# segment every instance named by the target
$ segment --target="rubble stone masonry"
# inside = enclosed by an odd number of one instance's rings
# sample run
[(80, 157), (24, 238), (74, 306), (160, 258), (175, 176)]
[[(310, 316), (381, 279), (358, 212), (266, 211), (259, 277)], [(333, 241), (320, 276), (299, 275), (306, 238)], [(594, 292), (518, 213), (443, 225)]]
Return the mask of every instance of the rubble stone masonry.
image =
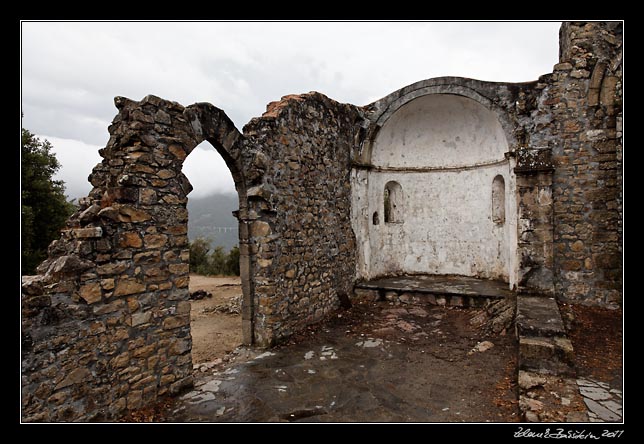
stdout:
[[(93, 188), (49, 250), (49, 258), (38, 267), (38, 275), (22, 277), (22, 421), (108, 421), (174, 393), (192, 385), (187, 197), (192, 187), (181, 171), (184, 160), (199, 143), (207, 140), (222, 155), (232, 173), (239, 198), (239, 228), (243, 338), (246, 343), (268, 347), (332, 313), (353, 294), (359, 257), (351, 218), (359, 212), (352, 205), (351, 175), (355, 168), (370, 169), (363, 151), (385, 117), (390, 102), (384, 99), (364, 107), (342, 104), (316, 92), (283, 98), (268, 105), (267, 112), (238, 131), (222, 110), (203, 102), (186, 107), (151, 95), (138, 102), (117, 96), (114, 103), (119, 111), (109, 128), (110, 139), (89, 179)], [(437, 93), (466, 95), (495, 111), (506, 134), (516, 177), (516, 197), (517, 219), (518, 292), (553, 295), (586, 303), (621, 305), (622, 296), (622, 100), (621, 23), (566, 23), (561, 28), (560, 64), (537, 81), (519, 84), (500, 84), (455, 78), (423, 81), (419, 89), (404, 88), (390, 97), (410, 100), (419, 95)]]
[(252, 223), (250, 253), (257, 259), (254, 277), (255, 341), (261, 344), (271, 344), (322, 318), (339, 307), (341, 298), (349, 296), (353, 289), (353, 278), (355, 267), (355, 239), (351, 226), (350, 164), (355, 135), (362, 117), (358, 107), (336, 103), (318, 92), (296, 96), (287, 96), (279, 102), (269, 104), (267, 112), (260, 118), (251, 120), (243, 129), (249, 145), (256, 147), (267, 160), (263, 183), (248, 190), (249, 202), (261, 199), (251, 218), (258, 218)]
[(567, 22), (561, 28), (560, 62), (552, 76), (554, 94), (550, 95), (552, 119), (556, 126), (557, 139), (552, 148), (555, 167), (553, 181), (555, 281), (556, 293), (561, 298), (594, 303), (616, 305), (621, 303), (622, 291), (622, 146), (621, 133), (622, 111), (622, 23), (587, 23)]
[(70, 220), (60, 239), (51, 244), (48, 259), (38, 268), (40, 275), (23, 278), (22, 312), (23, 418), (28, 421), (104, 420), (117, 417), (126, 410), (137, 409), (163, 395), (176, 393), (192, 383), (191, 343), (188, 292), (189, 268), (187, 195), (192, 188), (180, 169), (184, 160), (199, 143), (208, 139), (223, 156), (232, 172), (240, 199), (240, 241), (243, 294), (244, 342), (267, 346), (337, 309), (341, 296), (351, 292), (354, 263), (354, 240), (350, 225), (349, 164), (355, 120), (360, 116), (357, 107), (342, 105), (316, 93), (272, 103), (266, 115), (247, 124), (247, 138), (241, 135), (222, 111), (206, 103), (186, 107), (150, 95), (138, 103), (121, 97), (114, 100), (120, 111), (109, 129), (111, 136), (107, 146), (100, 153), (104, 160), (95, 167), (89, 179), (94, 187)]

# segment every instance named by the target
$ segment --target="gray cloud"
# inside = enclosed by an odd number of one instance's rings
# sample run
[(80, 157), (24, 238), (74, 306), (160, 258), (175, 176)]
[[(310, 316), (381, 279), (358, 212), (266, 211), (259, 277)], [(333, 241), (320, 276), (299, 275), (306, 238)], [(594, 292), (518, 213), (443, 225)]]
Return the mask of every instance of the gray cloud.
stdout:
[[(196, 102), (210, 102), (226, 111), (239, 129), (254, 116), (262, 115), (267, 103), (288, 94), (317, 90), (338, 101), (364, 105), (406, 85), (427, 78), (450, 75), (496, 81), (517, 82), (535, 80), (539, 75), (550, 72), (558, 57), (558, 23), (496, 23), (488, 22), (370, 23), (288, 23), (282, 22), (238, 23), (206, 22), (191, 23), (33, 22), (23, 22), (22, 27), (22, 86), (23, 126), (35, 133), (56, 138), (58, 152), (96, 151), (96, 146), (104, 146), (108, 139), (107, 127), (116, 113), (112, 97), (120, 95), (138, 100), (151, 93), (187, 105)], [(199, 174), (204, 165), (186, 166), (185, 172), (196, 185), (194, 194), (221, 189), (221, 183), (210, 183), (202, 178), (229, 175), (222, 162), (209, 161), (214, 169), (208, 174)], [(72, 173), (85, 180), (94, 164), (69, 166), (62, 162), (68, 178)], [(79, 188), (77, 180), (68, 180), (69, 195), (87, 194), (89, 186)], [(212, 150), (203, 160), (218, 157)], [(75, 156), (89, 160), (92, 156)]]

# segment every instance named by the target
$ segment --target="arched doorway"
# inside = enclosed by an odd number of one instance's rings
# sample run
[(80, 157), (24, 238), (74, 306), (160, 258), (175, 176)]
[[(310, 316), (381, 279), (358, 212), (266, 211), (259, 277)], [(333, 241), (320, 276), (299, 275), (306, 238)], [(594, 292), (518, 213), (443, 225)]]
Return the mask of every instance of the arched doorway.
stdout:
[(249, 345), (255, 343), (253, 288), (251, 284), (251, 255), (249, 245), (249, 228), (247, 190), (246, 180), (241, 165), (241, 151), (243, 147), (243, 137), (223, 111), (209, 104), (201, 103), (186, 108), (185, 115), (194, 133), (196, 143), (186, 151), (190, 154), (198, 147), (211, 145), (221, 157), (232, 177), (238, 200), (238, 208), (234, 213), (237, 223), (239, 258), (239, 268), (242, 294), (241, 303), (241, 317), (242, 343)]
[(211, 363), (219, 363), (228, 358), (229, 354), (243, 342), (242, 333), (241, 310), (242, 296), (239, 261), (239, 236), (238, 221), (235, 216), (239, 208), (239, 200), (231, 173), (222, 157), (209, 142), (205, 141), (194, 148), (184, 162), (182, 170), (192, 185), (192, 190), (188, 196), (188, 231), (190, 258), (189, 290), (191, 303), (190, 322), (192, 341), (192, 365), (201, 368)]

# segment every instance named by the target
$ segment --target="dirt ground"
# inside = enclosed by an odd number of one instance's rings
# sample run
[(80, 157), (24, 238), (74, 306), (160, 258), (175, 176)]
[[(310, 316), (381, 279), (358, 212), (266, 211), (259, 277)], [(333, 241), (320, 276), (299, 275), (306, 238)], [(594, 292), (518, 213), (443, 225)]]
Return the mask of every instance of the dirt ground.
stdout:
[(193, 342), (192, 356), (194, 365), (223, 359), (238, 346), (242, 344), (241, 325), (241, 314), (222, 312), (222, 308), (230, 305), (242, 294), (240, 277), (214, 277), (191, 274), (190, 278), (189, 289), (191, 293), (202, 289), (212, 294), (211, 298), (191, 301), (191, 331)]
[(622, 390), (622, 353), (623, 345), (622, 338), (623, 314), (621, 310), (598, 307), (586, 306), (579, 304), (560, 304), (561, 311), (567, 327), (569, 337), (573, 345), (578, 376), (589, 377), (607, 383), (614, 389)]

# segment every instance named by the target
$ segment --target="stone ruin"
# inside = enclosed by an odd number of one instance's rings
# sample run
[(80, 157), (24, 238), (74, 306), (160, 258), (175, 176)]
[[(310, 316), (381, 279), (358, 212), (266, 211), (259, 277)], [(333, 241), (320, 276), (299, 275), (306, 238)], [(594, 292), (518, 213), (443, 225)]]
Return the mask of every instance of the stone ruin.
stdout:
[(447, 77), (419, 81), (364, 107), (338, 103), (317, 92), (284, 97), (238, 131), (223, 111), (206, 102), (187, 106), (149, 95), (139, 102), (117, 96), (118, 113), (109, 128), (110, 138), (89, 178), (93, 188), (58, 239), (50, 245), (48, 259), (39, 266), (38, 275), (22, 277), (22, 421), (92, 421), (111, 420), (192, 385), (187, 197), (192, 187), (182, 172), (182, 163), (195, 147), (206, 140), (222, 155), (233, 176), (239, 199), (238, 211), (244, 343), (268, 347), (332, 313), (353, 296), (355, 283), (389, 275), (454, 274), (505, 281), (518, 295), (543, 295), (590, 304), (622, 305), (622, 25), (618, 22), (565, 22), (560, 29), (560, 63), (536, 81), (516, 84)]

